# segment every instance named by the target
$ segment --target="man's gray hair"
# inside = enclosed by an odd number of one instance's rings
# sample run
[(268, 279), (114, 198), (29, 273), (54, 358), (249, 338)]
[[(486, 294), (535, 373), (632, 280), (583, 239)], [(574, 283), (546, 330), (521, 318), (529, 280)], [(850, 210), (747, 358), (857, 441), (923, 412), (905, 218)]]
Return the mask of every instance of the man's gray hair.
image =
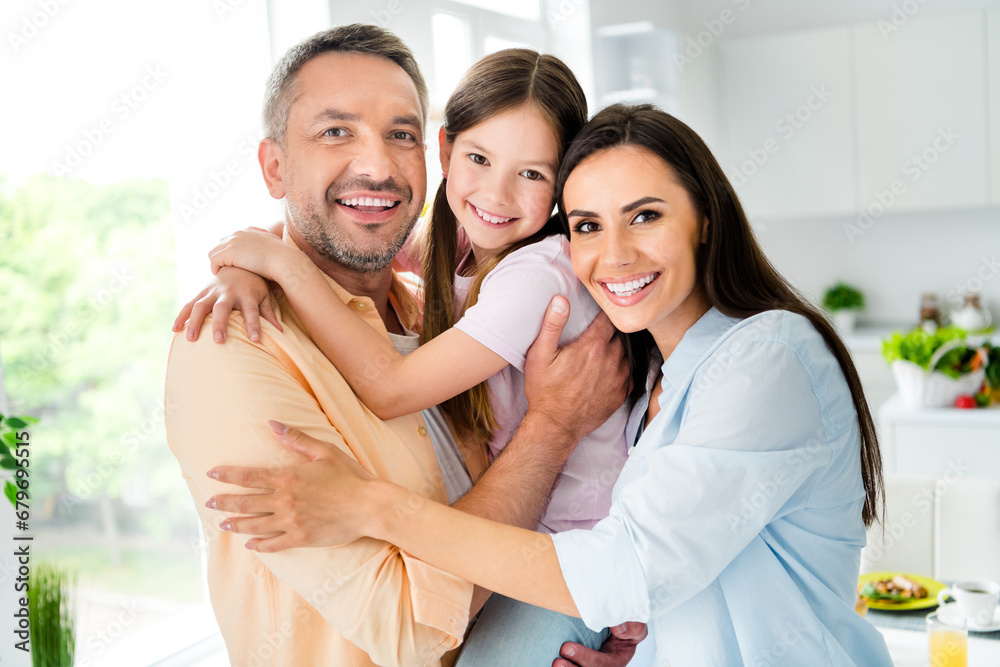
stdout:
[(283, 146), (290, 108), (298, 98), (296, 86), (298, 72), (311, 59), (325, 52), (357, 53), (382, 57), (393, 61), (403, 69), (415, 84), (420, 99), (422, 124), (426, 123), (429, 104), (427, 86), (411, 51), (397, 36), (377, 26), (364, 24), (350, 24), (321, 31), (288, 50), (276, 65), (266, 84), (263, 112), (263, 125), (266, 136)]

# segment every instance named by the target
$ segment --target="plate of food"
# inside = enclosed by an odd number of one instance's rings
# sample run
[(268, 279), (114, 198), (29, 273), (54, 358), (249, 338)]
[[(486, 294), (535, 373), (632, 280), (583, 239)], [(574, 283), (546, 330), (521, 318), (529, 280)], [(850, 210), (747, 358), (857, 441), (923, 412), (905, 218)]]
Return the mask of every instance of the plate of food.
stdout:
[(907, 573), (891, 572), (871, 572), (859, 576), (858, 595), (865, 600), (869, 608), (880, 610), (911, 610), (928, 608), (937, 606), (937, 596), (940, 591), (945, 589), (946, 585), (931, 578)]

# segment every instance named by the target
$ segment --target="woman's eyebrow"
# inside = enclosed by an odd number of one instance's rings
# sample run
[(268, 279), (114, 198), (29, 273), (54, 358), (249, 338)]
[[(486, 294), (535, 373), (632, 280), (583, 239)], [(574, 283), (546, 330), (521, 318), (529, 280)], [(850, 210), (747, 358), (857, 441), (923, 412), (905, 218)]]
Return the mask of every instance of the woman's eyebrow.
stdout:
[(661, 199), (656, 197), (648, 196), (639, 199), (631, 203), (624, 206), (620, 209), (622, 213), (627, 213), (641, 206), (652, 203), (666, 203)]
[(567, 214), (567, 217), (600, 217), (597, 213), (591, 211), (576, 209), (574, 209)]

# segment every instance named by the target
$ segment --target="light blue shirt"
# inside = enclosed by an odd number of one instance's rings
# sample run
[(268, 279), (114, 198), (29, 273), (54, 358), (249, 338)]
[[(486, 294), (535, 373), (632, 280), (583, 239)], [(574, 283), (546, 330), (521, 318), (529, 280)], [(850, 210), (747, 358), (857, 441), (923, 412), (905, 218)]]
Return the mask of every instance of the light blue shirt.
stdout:
[[(553, 535), (558, 558), (570, 592), (588, 628), (598, 629), (628, 621), (648, 622), (650, 637), (641, 647), (632, 665), (808, 666), (892, 664), (881, 634), (854, 611), (860, 556), (866, 537), (861, 515), (865, 497), (861, 476), (859, 429), (850, 391), (835, 357), (806, 317), (775, 310), (742, 320), (727, 317), (712, 308), (690, 328), (663, 366), (661, 409), (635, 445), (615, 487), (610, 515), (591, 530), (575, 530)], [(642, 404), (634, 411), (629, 433), (631, 443), (646, 410)]]

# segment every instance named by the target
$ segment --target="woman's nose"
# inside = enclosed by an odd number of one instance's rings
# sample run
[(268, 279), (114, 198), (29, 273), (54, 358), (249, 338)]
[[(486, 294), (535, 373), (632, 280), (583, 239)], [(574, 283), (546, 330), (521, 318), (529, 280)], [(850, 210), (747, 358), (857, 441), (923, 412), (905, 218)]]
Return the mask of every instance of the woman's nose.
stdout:
[(635, 262), (638, 256), (638, 250), (632, 237), (625, 231), (612, 228), (604, 236), (601, 251), (601, 261), (608, 268), (617, 268), (630, 265)]

